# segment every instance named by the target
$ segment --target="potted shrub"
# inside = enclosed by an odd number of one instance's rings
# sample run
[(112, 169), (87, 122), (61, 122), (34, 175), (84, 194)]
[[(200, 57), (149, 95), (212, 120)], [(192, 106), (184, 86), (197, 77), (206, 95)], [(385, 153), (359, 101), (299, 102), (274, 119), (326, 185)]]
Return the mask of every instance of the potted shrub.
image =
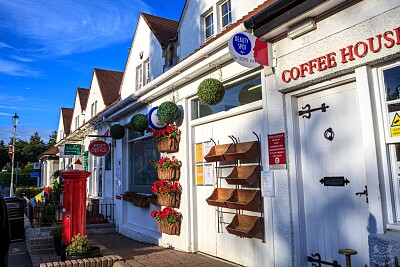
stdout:
[(122, 139), (124, 137), (125, 133), (125, 129), (122, 125), (118, 124), (114, 124), (116, 125), (111, 126), (110, 131), (110, 136), (115, 139)]
[(151, 129), (151, 136), (156, 139), (159, 153), (160, 152), (165, 152), (170, 153), (179, 151), (180, 133), (181, 135), (181, 133), (179, 129), (176, 125), (167, 125), (164, 129), (158, 130)]
[(53, 240), (53, 242), (55, 249), (57, 255), (60, 256), (61, 254), (61, 250), (62, 232), (62, 226), (57, 226), (57, 227), (51, 230), (50, 232), (50, 236), (52, 236)]
[(100, 256), (100, 247), (90, 246), (90, 242), (87, 236), (88, 235), (82, 235), (79, 233), (72, 237), (71, 242), (66, 249), (67, 255), (66, 255), (68, 260), (70, 260), (88, 258)]
[(173, 155), (171, 159), (167, 156), (162, 156), (157, 162), (153, 163), (153, 164), (157, 170), (158, 176), (159, 179), (164, 180), (173, 180), (178, 181), (180, 178), (180, 174), (181, 162), (174, 156)]
[(148, 119), (146, 115), (142, 114), (135, 114), (131, 119), (130, 124), (133, 130), (137, 131), (138, 132), (144, 132), (148, 127)]
[(157, 211), (153, 210), (151, 213), (151, 217), (156, 219), (158, 226), (160, 232), (171, 235), (180, 235), (180, 229), (182, 217), (182, 214), (176, 211), (170, 207), (167, 207), (162, 210), (158, 209)]
[(173, 123), (176, 118), (180, 115), (180, 111), (178, 106), (173, 102), (169, 101), (166, 101), (159, 106), (158, 109), (157, 113), (160, 120), (164, 122), (169, 124)]
[(152, 186), (151, 189), (152, 192), (157, 195), (158, 200), (158, 204), (162, 206), (168, 206), (178, 208), (180, 207), (180, 202), (182, 190), (182, 186), (176, 181), (171, 181), (165, 180), (167, 181), (155, 181)]
[(198, 96), (200, 101), (209, 106), (215, 105), (219, 103), (223, 100), (225, 92), (225, 89), (223, 85), (219, 80), (213, 78), (209, 78), (204, 80), (200, 83), (200, 84), (197, 91)]

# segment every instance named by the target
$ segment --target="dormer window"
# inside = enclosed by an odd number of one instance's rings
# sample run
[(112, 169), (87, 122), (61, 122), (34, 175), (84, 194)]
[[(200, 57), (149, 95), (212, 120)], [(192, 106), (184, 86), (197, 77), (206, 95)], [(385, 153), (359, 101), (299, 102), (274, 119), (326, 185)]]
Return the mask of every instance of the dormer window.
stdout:
[(204, 17), (205, 33), (205, 39), (207, 40), (213, 36), (214, 34), (214, 30), (213, 13), (211, 12)]
[(231, 5), (230, 0), (227, 1), (221, 4), (221, 12), (222, 28), (223, 28), (232, 23)]

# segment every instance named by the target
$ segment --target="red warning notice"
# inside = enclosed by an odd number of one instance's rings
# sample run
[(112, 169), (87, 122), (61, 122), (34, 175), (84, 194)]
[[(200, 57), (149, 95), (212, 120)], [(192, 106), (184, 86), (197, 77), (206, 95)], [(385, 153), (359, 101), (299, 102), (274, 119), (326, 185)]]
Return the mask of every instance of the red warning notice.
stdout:
[(276, 169), (286, 169), (286, 157), (285, 138), (284, 133), (278, 133), (276, 134), (268, 135), (268, 140), (269, 162), (269, 166), (271, 170)]

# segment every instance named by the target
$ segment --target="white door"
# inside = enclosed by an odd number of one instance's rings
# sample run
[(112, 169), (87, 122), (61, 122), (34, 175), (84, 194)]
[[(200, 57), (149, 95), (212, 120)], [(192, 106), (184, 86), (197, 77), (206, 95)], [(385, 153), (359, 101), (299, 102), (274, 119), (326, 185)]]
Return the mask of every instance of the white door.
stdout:
[[(299, 124), (299, 136), (301, 169), (299, 168), (304, 203), (303, 210), (302, 242), (303, 250), (307, 254), (302, 256), (305, 263), (308, 257), (318, 252), (321, 260), (329, 262), (337, 260), (341, 266), (346, 266), (345, 256), (338, 253), (338, 249), (349, 248), (357, 250), (358, 254), (352, 257), (352, 266), (365, 266), (368, 262), (368, 205), (366, 195), (355, 195), (365, 190), (366, 182), (364, 158), (364, 151), (360, 129), (363, 122), (359, 112), (356, 88), (354, 83), (339, 86), (331, 89), (304, 96), (298, 98), (298, 111), (306, 111), (309, 105), (310, 109), (320, 108), (326, 106), (325, 112), (321, 109), (298, 116)], [(336, 180), (343, 181), (342, 176), (350, 182), (342, 186), (327, 186)], [(311, 263), (306, 264), (306, 266), (319, 266)], [(320, 182), (324, 177), (328, 177), (323, 180), (327, 185)]]

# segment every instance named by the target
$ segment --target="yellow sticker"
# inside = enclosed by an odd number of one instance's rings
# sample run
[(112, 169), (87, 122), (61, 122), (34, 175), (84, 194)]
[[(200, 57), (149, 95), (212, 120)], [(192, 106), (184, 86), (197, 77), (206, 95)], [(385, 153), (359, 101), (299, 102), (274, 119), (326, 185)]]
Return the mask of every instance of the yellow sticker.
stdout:
[(400, 127), (397, 127), (389, 129), (391, 130), (391, 135), (392, 137), (396, 137), (400, 136)]
[(396, 112), (395, 116), (394, 117), (392, 122), (391, 127), (399, 127), (400, 125), (400, 117), (398, 113)]

